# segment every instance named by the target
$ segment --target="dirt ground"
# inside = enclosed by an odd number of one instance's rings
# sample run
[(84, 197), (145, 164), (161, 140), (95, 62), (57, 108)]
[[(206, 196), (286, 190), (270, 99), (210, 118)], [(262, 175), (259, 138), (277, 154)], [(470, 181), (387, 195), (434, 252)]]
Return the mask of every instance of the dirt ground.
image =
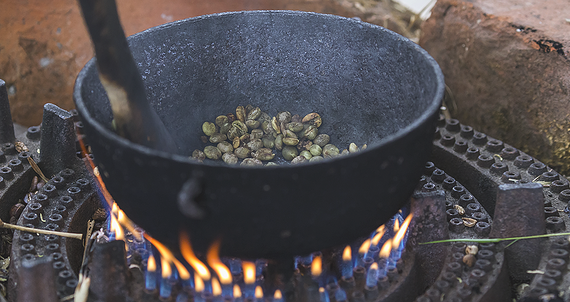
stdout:
[[(30, 0), (24, 4), (18, 1), (5, 2), (0, 13), (0, 78), (5, 81), (10, 100), (12, 117), (15, 122), (27, 127), (41, 123), (43, 103), (51, 102), (67, 110), (74, 108), (72, 93), (75, 79), (80, 70), (93, 55), (92, 46), (83, 23), (80, 11), (75, 0), (56, 0), (52, 1)], [(405, 8), (390, 0), (222, 0), (200, 1), (173, 0), (167, 2), (148, 0), (117, 0), (118, 9), (125, 32), (129, 35), (168, 22), (201, 15), (227, 11), (268, 9), (273, 10), (298, 10), (334, 14), (349, 17), (357, 17), (364, 21), (384, 26), (418, 42), (419, 24)]]

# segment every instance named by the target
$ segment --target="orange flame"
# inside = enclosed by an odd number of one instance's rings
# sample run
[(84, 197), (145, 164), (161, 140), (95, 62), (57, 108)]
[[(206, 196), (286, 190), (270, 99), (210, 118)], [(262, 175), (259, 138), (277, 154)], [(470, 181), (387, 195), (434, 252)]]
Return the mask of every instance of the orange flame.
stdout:
[(379, 253), (379, 257), (384, 258), (388, 258), (390, 254), (392, 247), (392, 240), (387, 240), (382, 247)]
[(377, 246), (382, 238), (385, 232), (385, 231), (383, 228), (381, 231), (376, 233), (372, 239), (371, 242), (372, 245)]
[[(118, 209), (117, 214), (117, 219), (119, 223), (123, 226), (136, 237), (137, 240), (140, 241), (142, 240), (142, 236), (140, 232), (135, 228), (135, 224), (129, 219), (121, 209)], [(114, 205), (116, 204), (115, 202)]]
[(255, 291), (255, 298), (260, 299), (264, 298), (263, 297), (263, 291), (261, 287), (261, 286), (257, 285), (259, 286), (256, 286)]
[[(110, 232), (115, 233), (115, 238), (116, 236), (117, 240), (121, 240), (125, 237), (122, 236), (119, 238), (120, 235), (117, 234), (121, 228), (117, 220), (114, 215), (111, 215)], [(122, 235), (122, 233), (120, 234)]]
[(180, 278), (184, 280), (189, 280), (191, 276), (188, 270), (175, 258), (173, 254), (168, 248), (158, 241), (149, 235), (145, 233), (144, 236), (159, 252), (161, 255), (162, 259), (166, 260), (169, 264), (173, 263), (179, 273)]
[[(91, 169), (87, 169), (92, 172), (95, 179), (105, 200), (111, 209), (111, 226), (113, 229), (113, 218), (117, 216), (118, 224), (122, 225), (128, 229), (136, 238), (137, 240), (142, 241), (143, 237), (141, 233), (135, 229), (135, 225), (118, 206), (109, 192), (108, 192), (97, 167), (88, 155), (89, 154), (85, 145), (80, 135), (77, 135), (81, 150), (85, 157), (87, 164)], [(145, 238), (151, 242), (159, 251), (162, 257), (166, 259), (170, 263), (174, 263), (178, 271), (180, 276), (183, 280), (187, 280), (191, 277), (188, 271), (173, 255), (166, 247), (145, 233)], [(156, 261), (151, 254), (152, 260), (149, 256), (149, 268), (151, 262), (154, 266), (154, 270), (156, 270)], [(119, 239), (119, 235), (116, 234), (116, 238)], [(123, 237), (124, 239), (124, 233), (120, 236)], [(119, 226), (117, 229), (122, 230)]]
[(371, 244), (371, 240), (370, 239), (366, 239), (362, 244), (359, 249), (359, 253), (362, 255), (366, 254), (367, 253), (369, 249)]
[(111, 208), (111, 214), (118, 217), (119, 223), (127, 228), (139, 241), (142, 240), (142, 236), (134, 227), (134, 223), (121, 211), (111, 195), (107, 190), (105, 185), (100, 175), (98, 168), (87, 154), (88, 154), (87, 149), (80, 135), (77, 135), (81, 150), (84, 155), (88, 166), (92, 169), (87, 169), (92, 172), (95, 179), (106, 202)]
[(118, 213), (118, 206), (113, 200), (111, 208), (111, 214), (116, 217)]
[(401, 242), (404, 237), (413, 217), (413, 215), (411, 212), (404, 221), (401, 227), (394, 237), (393, 240), (393, 248), (398, 248)]
[(321, 256), (317, 256), (313, 259), (311, 267), (311, 274), (313, 277), (317, 277), (321, 275), (322, 271), (322, 258)]
[(150, 255), (148, 259), (147, 266), (147, 270), (151, 272), (155, 272), (156, 270), (156, 261), (153, 255)]
[[(125, 235), (124, 232), (123, 228), (121, 226), (118, 222), (114, 215), (111, 215), (111, 222), (110, 231), (114, 233), (115, 235), (115, 239), (125, 241)], [(126, 251), (128, 251), (128, 246), (125, 242), (125, 244), (124, 246)]]
[(181, 262), (176, 259), (174, 259), (173, 262), (178, 272), (181, 279), (184, 280), (189, 280), (191, 276), (188, 270), (182, 264)]
[(278, 289), (277, 289), (274, 294), (274, 300), (282, 299), (282, 294), (280, 290)]
[(400, 228), (400, 226), (399, 219), (395, 219), (394, 224), (394, 232), (398, 232)]
[(240, 287), (236, 284), (234, 284), (233, 289), (233, 295), (234, 299), (236, 299), (241, 298), (242, 294)]
[(345, 261), (351, 261), (352, 259), (352, 253), (350, 245), (347, 245), (343, 251), (342, 260)]
[(207, 254), (207, 262), (210, 267), (216, 272), (222, 284), (232, 284), (232, 276), (230, 271), (222, 262), (219, 257), (220, 244), (220, 240), (217, 240), (210, 248)]
[(172, 273), (172, 270), (169, 261), (168, 262), (165, 258), (161, 258), (161, 262), (162, 276), (163, 279), (169, 278)]
[(163, 258), (165, 258), (169, 263), (173, 261), (175, 258), (171, 251), (165, 246), (161, 243), (147, 234), (144, 234), (145, 238), (149, 241), (150, 241), (153, 246), (155, 246)]
[(203, 279), (197, 274), (195, 274), (195, 291), (196, 293), (200, 293), (204, 291), (205, 287), (205, 285)]
[(373, 263), (372, 263), (369, 269), (373, 269), (378, 270), (378, 264), (379, 263), (375, 262)]
[[(89, 154), (85, 145), (82, 139), (78, 139), (82, 152), (85, 156), (87, 163), (91, 169), (87, 170), (92, 171), (104, 197), (105, 200), (109, 206), (110, 207), (112, 207), (112, 203), (114, 203), (114, 201), (112, 197), (108, 191), (107, 192), (106, 187), (103, 182), (97, 167), (96, 167), (94, 163), (87, 155)], [(78, 135), (76, 136), (79, 138), (82, 136)]]
[(381, 226), (377, 228), (376, 233), (386, 232), (385, 231), (385, 225), (381, 225)]
[(220, 283), (217, 279), (218, 278), (213, 277), (211, 281), (212, 285), (212, 294), (215, 296), (220, 296), (222, 293), (222, 289)]
[(199, 260), (194, 253), (191, 247), (191, 245), (187, 235), (185, 232), (181, 232), (179, 240), (180, 240), (180, 249), (182, 254), (184, 258), (192, 267), (201, 278), (205, 280), (210, 280), (211, 276), (210, 272), (204, 263)]
[(242, 261), (242, 264), (244, 276), (244, 280), (245, 284), (254, 284), (256, 279), (256, 272), (255, 263), (247, 261)]

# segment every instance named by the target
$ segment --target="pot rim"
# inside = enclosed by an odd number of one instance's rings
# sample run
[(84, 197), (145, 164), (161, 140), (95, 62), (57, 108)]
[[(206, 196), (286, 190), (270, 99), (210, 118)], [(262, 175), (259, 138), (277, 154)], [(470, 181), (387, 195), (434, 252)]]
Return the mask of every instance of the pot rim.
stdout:
[(89, 60), (81, 70), (76, 79), (73, 95), (76, 107), (82, 119), (92, 126), (103, 136), (108, 140), (113, 141), (124, 148), (131, 149), (142, 154), (175, 161), (180, 163), (201, 166), (212, 166), (230, 169), (295, 169), (301, 166), (328, 164), (333, 161), (339, 161), (348, 159), (363, 153), (373, 152), (383, 146), (401, 139), (430, 119), (439, 109), (444, 95), (445, 86), (443, 73), (435, 60), (422, 48), (417, 44), (403, 36), (383, 27), (351, 18), (334, 15), (311, 12), (284, 10), (256, 10), (254, 11), (236, 11), (211, 14), (194, 17), (162, 24), (131, 35), (129, 39), (188, 22), (196, 22), (221, 16), (234, 15), (281, 14), (315, 16), (325, 19), (339, 19), (377, 30), (393, 38), (403, 42), (420, 53), (433, 70), (437, 85), (434, 96), (424, 112), (411, 123), (391, 134), (368, 145), (366, 149), (354, 154), (350, 154), (315, 162), (308, 162), (300, 165), (247, 166), (222, 164), (210, 161), (200, 162), (183, 155), (158, 150), (134, 143), (118, 135), (95, 119), (87, 109), (84, 103), (81, 93), (84, 79), (96, 60), (95, 56)]

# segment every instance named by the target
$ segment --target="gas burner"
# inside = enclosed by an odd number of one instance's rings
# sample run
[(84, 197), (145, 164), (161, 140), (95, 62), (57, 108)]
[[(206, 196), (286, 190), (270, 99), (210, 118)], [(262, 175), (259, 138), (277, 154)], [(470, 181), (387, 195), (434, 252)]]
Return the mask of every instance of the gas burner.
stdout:
[[(242, 260), (221, 258), (221, 262), (232, 274), (232, 284), (221, 284), (223, 298), (214, 294), (216, 282), (205, 282), (197, 295), (197, 274), (187, 263), (177, 260), (170, 275), (160, 278), (166, 267), (156, 246), (138, 236), (144, 231), (132, 229), (120, 236), (110, 230), (112, 211), (106, 204), (97, 181), (86, 164), (90, 158), (81, 153), (75, 134), (83, 129), (76, 115), (47, 103), (41, 127), (31, 127), (24, 133), (12, 138), (9, 111), (2, 111), (2, 144), (0, 176), (0, 207), (3, 221), (36, 229), (81, 233), (92, 239), (86, 241), (14, 230), (11, 243), (5, 238), (12, 233), (3, 229), (1, 257), (11, 257), (7, 281), (0, 283), (9, 301), (50, 301), (71, 300), (78, 292), (79, 272), (89, 272), (90, 284), (87, 301), (271, 301), (509, 301), (545, 301), (568, 300), (570, 296), (565, 290), (569, 286), (567, 264), (570, 246), (566, 237), (541, 238), (501, 243), (446, 243), (423, 245), (419, 243), (447, 238), (458, 239), (477, 239), (567, 232), (569, 221), (567, 204), (570, 199), (569, 181), (529, 155), (458, 122), (440, 118), (434, 142), (433, 154), (410, 202), (403, 211), (385, 225), (377, 245), (366, 248), (363, 254), (357, 252), (367, 238), (369, 242), (378, 232), (357, 242), (347, 244), (352, 248), (351, 261), (343, 261), (344, 246), (296, 258), (290, 268), (290, 279), (275, 282), (275, 262), (261, 259), (252, 262), (254, 273), (243, 270)], [(408, 211), (413, 215), (405, 246), (397, 256), (379, 257), (380, 249), (394, 234), (394, 224), (401, 224)], [(39, 178), (32, 162), (36, 162), (47, 178), (47, 182), (33, 180)], [(6, 96), (0, 98), (1, 106), (9, 106)], [(255, 298), (258, 285), (264, 298)], [(99, 236), (89, 236), (94, 229)], [(6, 91), (2, 85), (0, 96)]]

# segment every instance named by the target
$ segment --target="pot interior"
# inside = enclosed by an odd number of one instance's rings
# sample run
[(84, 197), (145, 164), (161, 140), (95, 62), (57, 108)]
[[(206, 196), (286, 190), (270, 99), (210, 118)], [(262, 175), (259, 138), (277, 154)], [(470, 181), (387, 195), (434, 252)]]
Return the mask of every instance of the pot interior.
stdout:
[[(324, 120), (319, 132), (329, 134), (332, 142), (341, 149), (347, 148), (350, 143), (376, 145), (383, 139), (398, 132), (403, 135), (416, 123), (427, 118), (438, 107), (438, 74), (434, 69), (435, 62), (418, 46), (397, 34), (379, 27), (354, 20), (334, 16), (308, 13), (267, 11), (232, 13), (200, 17), (156, 27), (129, 37), (130, 46), (146, 86), (147, 97), (178, 144), (180, 154), (189, 155), (195, 149), (203, 149), (204, 145), (200, 140), (202, 122), (214, 120), (216, 116), (233, 112), (238, 105), (253, 104), (272, 116), (282, 110), (303, 116), (311, 112), (318, 112)], [(90, 61), (81, 92), (88, 113), (110, 130), (113, 113), (98, 79), (95, 63)]]

